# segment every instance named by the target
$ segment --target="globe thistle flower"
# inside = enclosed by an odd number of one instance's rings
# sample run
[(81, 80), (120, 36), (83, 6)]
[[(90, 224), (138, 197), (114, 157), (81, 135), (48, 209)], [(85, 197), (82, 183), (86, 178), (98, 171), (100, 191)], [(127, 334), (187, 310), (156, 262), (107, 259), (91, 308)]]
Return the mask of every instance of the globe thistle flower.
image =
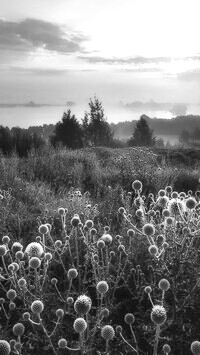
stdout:
[(24, 288), (27, 284), (26, 280), (24, 278), (20, 278), (17, 283), (20, 288)]
[(57, 309), (56, 311), (56, 315), (59, 319), (63, 317), (64, 316), (64, 312), (63, 309)]
[(146, 236), (150, 236), (154, 235), (155, 231), (155, 227), (151, 224), (148, 223), (144, 225), (142, 231), (143, 229), (143, 234), (148, 235)]
[(107, 318), (108, 317), (110, 312), (109, 312), (108, 308), (103, 308), (101, 311), (101, 317), (103, 318)]
[(54, 244), (55, 248), (59, 248), (58, 249), (62, 247), (62, 241), (60, 240), (56, 240)]
[(12, 300), (9, 304), (9, 308), (10, 310), (14, 310), (16, 307), (16, 305)]
[(44, 252), (42, 245), (36, 242), (30, 242), (32, 243), (28, 244), (25, 250), (25, 254), (26, 254), (30, 257), (42, 257), (42, 256)]
[(5, 245), (0, 245), (0, 257), (2, 257), (6, 255), (7, 251), (7, 249)]
[(166, 195), (166, 191), (162, 189), (160, 191), (159, 189), (158, 196), (163, 197)]
[(171, 217), (166, 217), (165, 222), (166, 225), (168, 226), (172, 226), (174, 219)]
[(48, 226), (45, 224), (43, 224), (39, 226), (39, 233), (43, 235), (48, 233), (49, 231)]
[(166, 193), (171, 194), (172, 192), (172, 186), (167, 186), (165, 189)]
[(40, 267), (41, 265), (41, 260), (37, 257), (31, 257), (29, 261), (29, 267), (33, 269), (36, 269)]
[(156, 202), (158, 205), (159, 206), (162, 208), (165, 208), (167, 205), (169, 201), (168, 197), (166, 196), (159, 196)]
[(103, 338), (108, 341), (108, 340), (112, 340), (114, 338), (115, 334), (114, 328), (113, 327), (109, 325), (105, 325), (101, 330), (101, 334), (102, 338)]
[(135, 231), (132, 229), (128, 229), (127, 232), (128, 237), (133, 238), (135, 235)]
[(13, 289), (9, 289), (6, 294), (7, 298), (12, 301), (13, 300), (17, 297), (17, 294), (15, 290)]
[(138, 209), (137, 209), (135, 213), (138, 218), (140, 218), (144, 217), (144, 213), (142, 209), (140, 208)]
[(105, 243), (107, 245), (111, 244), (113, 239), (111, 235), (109, 234), (103, 234), (101, 238), (101, 241), (102, 239)]
[(126, 211), (124, 207), (120, 207), (118, 210), (118, 213), (122, 215), (123, 215), (127, 212)]
[(61, 215), (65, 215), (66, 213), (65, 208), (60, 207), (59, 209), (58, 207), (58, 214)]
[(91, 301), (90, 297), (89, 297), (85, 295), (80, 295), (77, 299), (74, 304), (74, 309), (76, 312), (77, 313), (81, 315), (87, 314), (90, 310), (92, 305), (92, 301)]
[(22, 336), (24, 334), (25, 328), (23, 324), (22, 323), (18, 323), (14, 325), (13, 328), (13, 332), (15, 336)]
[(23, 247), (23, 245), (22, 244), (18, 242), (14, 242), (11, 248), (11, 250), (15, 255), (18, 251), (22, 251)]
[(177, 216), (184, 213), (186, 209), (185, 210), (185, 205), (183, 201), (179, 199), (172, 198), (169, 202), (168, 205), (168, 209), (170, 213), (171, 216)]
[(87, 220), (85, 223), (85, 225), (88, 226), (86, 227), (90, 229), (93, 228), (94, 224), (92, 220)]
[(193, 355), (200, 355), (200, 342), (198, 341), (193, 341), (191, 345), (190, 349)]
[(127, 313), (124, 318), (125, 323), (129, 325), (132, 325), (135, 321), (135, 316), (131, 313)]
[(121, 334), (123, 329), (122, 330), (122, 326), (121, 325), (117, 325), (115, 329), (115, 330), (117, 334)]
[(195, 208), (197, 203), (195, 199), (192, 197), (188, 197), (190, 198), (186, 199), (186, 203), (185, 201), (186, 205), (186, 207), (191, 210)]
[(31, 316), (30, 317), (30, 313), (28, 312), (24, 312), (22, 316), (22, 317), (24, 321), (29, 321)]
[(11, 351), (10, 345), (7, 341), (3, 340), (0, 340), (0, 354), (3, 355), (9, 355)]
[(171, 195), (172, 199), (177, 199), (179, 196), (178, 192), (174, 191), (173, 191)]
[(152, 322), (156, 325), (161, 325), (165, 323), (167, 318), (166, 311), (164, 307), (160, 305), (154, 305), (151, 312), (151, 318)]
[(142, 189), (142, 185), (141, 181), (137, 180), (135, 180), (134, 182), (133, 180), (132, 187), (135, 191), (141, 191)]
[(66, 339), (65, 338), (61, 338), (58, 342), (58, 345), (59, 349), (64, 349), (67, 347), (67, 343), (68, 344)]
[(21, 260), (24, 258), (24, 253), (21, 251), (17, 251), (15, 254), (16, 259)]
[(150, 286), (146, 286), (144, 290), (146, 294), (150, 294), (152, 292), (152, 288)]
[(159, 282), (158, 287), (159, 285), (159, 287), (162, 291), (166, 291), (170, 288), (170, 284), (168, 280), (166, 279), (161, 279)]
[(52, 254), (49, 252), (48, 252), (44, 254), (44, 260), (48, 262), (51, 260), (52, 260)]
[(170, 353), (171, 349), (170, 345), (166, 344), (164, 344), (162, 349), (164, 353), (164, 354), (168, 355)]
[(158, 249), (156, 245), (152, 245), (151, 246), (150, 245), (148, 249), (149, 253), (153, 256), (156, 256), (158, 253)]
[(73, 297), (68, 297), (66, 301), (69, 306), (71, 306), (74, 302), (74, 301)]
[(99, 241), (98, 239), (97, 246), (99, 249), (103, 249), (105, 247), (105, 243), (101, 238)]
[(38, 300), (34, 301), (31, 305), (31, 309), (32, 313), (37, 314), (39, 315), (44, 309), (44, 305), (42, 301)]
[(3, 236), (2, 240), (3, 244), (8, 244), (10, 241), (10, 237), (8, 236)]
[(98, 282), (98, 283), (96, 287), (98, 293), (102, 294), (106, 294), (108, 291), (109, 287), (107, 282), (105, 281), (102, 281)]
[(76, 269), (74, 268), (72, 268), (68, 270), (67, 275), (69, 279), (70, 280), (75, 279), (78, 275), (78, 273)]
[(105, 234), (109, 232), (110, 231), (110, 227), (108, 226), (104, 226), (104, 230)]
[(80, 318), (82, 317), (78, 318), (74, 321), (73, 327), (74, 329), (77, 333), (83, 333), (87, 328), (87, 324), (85, 320), (83, 319), (85, 318)]
[(71, 225), (74, 227), (78, 227), (78, 225), (80, 221), (80, 219), (78, 215), (74, 215), (74, 216), (71, 220)]

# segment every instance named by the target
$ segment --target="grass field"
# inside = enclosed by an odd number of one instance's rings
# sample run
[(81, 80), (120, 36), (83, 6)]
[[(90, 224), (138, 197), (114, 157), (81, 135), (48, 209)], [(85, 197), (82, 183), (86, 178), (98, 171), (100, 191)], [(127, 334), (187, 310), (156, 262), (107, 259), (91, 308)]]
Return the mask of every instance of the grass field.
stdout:
[(1, 307), (0, 354), (95, 354), (150, 354), (154, 355), (165, 354), (199, 354), (200, 344), (199, 268), (200, 204), (200, 155), (198, 151), (180, 150), (153, 150), (142, 148), (111, 149), (99, 147), (72, 151), (47, 149), (39, 153), (33, 151), (28, 158), (21, 159), (14, 155), (0, 158), (0, 230), (2, 241), (0, 247), (0, 303)]

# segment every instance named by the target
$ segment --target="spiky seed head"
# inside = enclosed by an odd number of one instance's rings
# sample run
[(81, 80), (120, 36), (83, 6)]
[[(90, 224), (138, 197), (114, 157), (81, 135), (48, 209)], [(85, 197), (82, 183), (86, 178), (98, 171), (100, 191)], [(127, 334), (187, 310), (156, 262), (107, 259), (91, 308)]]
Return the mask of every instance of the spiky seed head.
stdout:
[(178, 192), (174, 191), (173, 191), (171, 195), (171, 196), (173, 199), (177, 199), (179, 195)]
[(75, 268), (71, 268), (70, 270), (69, 268), (67, 275), (69, 279), (69, 280), (74, 279), (78, 276), (78, 273), (76, 269)]
[(24, 321), (28, 321), (30, 318), (30, 313), (28, 312), (24, 312), (22, 316), (22, 317)]
[(158, 252), (158, 249), (156, 245), (152, 245), (151, 246), (150, 245), (148, 249), (149, 253), (153, 256), (156, 256)]
[(0, 256), (2, 257), (6, 255), (7, 251), (6, 245), (0, 245)]
[(170, 211), (168, 209), (164, 209), (162, 212), (163, 217), (165, 217), (165, 218), (170, 216)]
[(143, 228), (143, 233), (148, 236), (150, 236), (154, 235), (155, 231), (155, 228), (152, 224), (148, 223), (144, 225)]
[(85, 223), (85, 225), (88, 226), (86, 227), (90, 229), (93, 228), (94, 224), (92, 220), (87, 220)]
[(14, 242), (11, 248), (11, 250), (14, 254), (18, 252), (18, 251), (22, 251), (23, 247), (23, 245), (22, 244), (18, 242)]
[(44, 305), (42, 301), (38, 300), (34, 301), (31, 305), (31, 309), (32, 313), (37, 314), (43, 313), (42, 312), (44, 309)]
[(164, 241), (162, 245), (163, 249), (165, 249), (166, 250), (169, 246), (169, 242), (168, 244), (165, 240), (165, 243)]
[(118, 210), (118, 213), (122, 215), (123, 215), (127, 212), (126, 211), (124, 207), (120, 207)]
[(142, 185), (141, 181), (137, 180), (135, 180), (134, 182), (133, 180), (132, 187), (135, 191), (137, 191), (142, 190)]
[(64, 316), (64, 312), (63, 309), (57, 309), (56, 311), (56, 315), (58, 318), (62, 318)]
[(37, 257), (31, 257), (31, 259), (29, 261), (29, 267), (33, 269), (36, 269), (40, 267), (41, 265), (41, 260)]
[(109, 234), (103, 234), (101, 238), (101, 240), (103, 240), (104, 241), (106, 245), (110, 245), (111, 244), (113, 239), (111, 235)]
[(138, 218), (142, 218), (144, 215), (144, 214), (143, 210), (139, 208), (140, 209), (137, 209), (135, 213)]
[(12, 310), (14, 310), (16, 308), (16, 304), (12, 301), (10, 301), (9, 305), (9, 309)]
[(127, 313), (124, 318), (125, 323), (129, 325), (132, 325), (135, 321), (135, 316), (131, 313)]
[(24, 278), (20, 278), (17, 283), (19, 284), (17, 285), (21, 288), (25, 287), (27, 284), (26, 280)]
[(77, 299), (74, 304), (74, 309), (76, 312), (77, 313), (81, 315), (85, 315), (86, 314), (90, 311), (92, 304), (91, 298), (85, 295), (80, 295)]
[(108, 317), (110, 312), (109, 312), (108, 308), (103, 308), (101, 311), (101, 317), (103, 318), (107, 318)]
[(74, 227), (78, 227), (78, 225), (80, 221), (80, 219), (78, 215), (74, 215), (74, 216), (71, 220), (71, 225)]
[(22, 323), (18, 323), (14, 325), (13, 328), (13, 332), (15, 336), (22, 336), (24, 334), (25, 328), (23, 324)]
[(43, 235), (48, 233), (49, 231), (48, 226), (45, 224), (43, 224), (39, 226), (39, 233)]
[(152, 292), (152, 288), (150, 286), (146, 286), (144, 290), (146, 292), (144, 293), (150, 294)]
[(17, 251), (15, 254), (16, 259), (21, 260), (24, 258), (24, 253), (21, 251)]
[(186, 205), (186, 207), (191, 210), (195, 208), (197, 203), (195, 199), (192, 197), (188, 197), (190, 198), (186, 199), (186, 203), (185, 201)]
[(169, 195), (172, 191), (172, 186), (167, 186), (165, 189), (165, 190)]
[(115, 330), (117, 334), (121, 334), (122, 332), (122, 326), (121, 325), (117, 325), (115, 329)]
[(67, 347), (67, 343), (68, 344), (66, 339), (62, 338), (58, 341), (58, 346), (60, 349), (64, 349)]
[(46, 262), (47, 260), (47, 262), (51, 260), (52, 260), (52, 254), (50, 252), (46, 252), (48, 253), (45, 253), (44, 258)]
[(6, 294), (7, 298), (10, 300), (14, 300), (17, 296), (17, 294), (15, 290), (13, 289), (9, 289)]
[(168, 280), (166, 279), (161, 279), (159, 282), (158, 287), (159, 285), (159, 287), (162, 291), (166, 291), (170, 288), (170, 284)]
[(167, 316), (166, 311), (164, 307), (160, 305), (154, 305), (151, 312), (151, 319), (153, 323), (157, 325), (161, 325), (165, 323), (167, 318)]
[(168, 209), (170, 213), (171, 216), (176, 216), (181, 214), (179, 213), (183, 214), (185, 211), (185, 204), (182, 200), (178, 199), (175, 199), (173, 198), (169, 201), (168, 205)]
[(103, 249), (105, 246), (105, 242), (104, 241), (100, 239), (99, 241), (98, 239), (97, 246), (99, 249)]
[(3, 244), (8, 244), (10, 241), (10, 237), (8, 236), (3, 236), (2, 240)]
[(44, 251), (42, 245), (37, 242), (30, 242), (32, 243), (28, 244), (25, 250), (25, 253), (28, 254), (29, 257), (41, 257), (43, 255)]
[(128, 237), (133, 238), (135, 235), (135, 231), (132, 229), (128, 229), (127, 232)]
[(98, 293), (102, 294), (106, 294), (108, 291), (109, 287), (107, 282), (105, 281), (102, 281), (98, 282), (98, 283), (96, 287)]
[(56, 240), (54, 244), (55, 248), (61, 248), (62, 246), (62, 241), (60, 240)]
[(71, 306), (74, 302), (74, 301), (73, 297), (68, 297), (67, 300), (66, 300), (68, 305)]
[(168, 344), (164, 344), (162, 349), (164, 353), (164, 354), (168, 355), (170, 353), (171, 349), (170, 345)]
[(172, 225), (174, 220), (173, 219), (173, 218), (169, 216), (170, 217), (166, 217), (165, 221), (167, 226), (171, 226)]
[(200, 343), (199, 341), (195, 341), (193, 342), (192, 343), (190, 349), (193, 355), (200, 355)]
[(83, 319), (85, 318), (80, 318), (82, 317), (78, 318), (74, 321), (74, 322), (73, 326), (75, 331), (78, 333), (83, 333), (87, 328), (87, 324), (85, 320)]
[(159, 190), (158, 194), (160, 197), (164, 197), (166, 193), (166, 191), (162, 189), (160, 190)]
[(109, 325), (105, 325), (101, 330), (101, 336), (106, 340), (112, 340), (114, 338), (115, 334), (114, 328), (113, 327)]
[(21, 342), (17, 341), (19, 342), (16, 342), (15, 347), (15, 351), (16, 349), (18, 353), (21, 352), (22, 346)]
[(65, 208), (60, 207), (59, 209), (58, 207), (58, 214), (61, 215), (65, 215), (66, 211), (65, 213)]
[(0, 340), (0, 355), (9, 355), (11, 351), (10, 344), (6, 341), (4, 340)]
[(51, 280), (51, 284), (54, 285), (56, 285), (58, 281), (57, 278), (52, 278)]

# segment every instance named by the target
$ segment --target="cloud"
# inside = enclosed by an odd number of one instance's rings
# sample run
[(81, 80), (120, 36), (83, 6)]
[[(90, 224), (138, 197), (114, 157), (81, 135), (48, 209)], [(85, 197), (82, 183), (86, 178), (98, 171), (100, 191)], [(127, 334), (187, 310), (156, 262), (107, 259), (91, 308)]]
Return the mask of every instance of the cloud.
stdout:
[(200, 70), (198, 67), (198, 69), (186, 71), (178, 74), (177, 77), (179, 79), (184, 81), (191, 82), (191, 81), (193, 82), (197, 81), (200, 82)]
[(68, 73), (70, 71), (66, 69), (49, 68), (45, 68), (29, 67), (30, 68), (24, 67), (10, 66), (9, 69), (9, 71), (12, 71), (16, 73), (25, 74), (42, 75), (54, 76), (55, 75), (63, 75)]
[(40, 48), (65, 54), (68, 54), (76, 52), (83, 52), (82, 43), (88, 39), (81, 33), (67, 33), (57, 24), (37, 19), (28, 18), (22, 21), (18, 22), (7, 21), (3, 19), (0, 19), (0, 50), (24, 51), (25, 52)]
[(123, 107), (134, 111), (142, 111), (140, 110), (147, 111), (167, 111), (177, 115), (186, 114), (187, 110), (187, 104), (183, 103), (168, 103), (170, 102), (162, 103), (156, 102), (152, 100), (151, 100), (148, 102), (134, 101), (134, 102), (123, 104), (125, 103), (120, 103)]
[(153, 64), (157, 64), (163, 62), (170, 62), (172, 58), (168, 57), (150, 57), (136, 56), (129, 58), (109, 58), (97, 56), (79, 56), (79, 58), (84, 60), (92, 64), (101, 63), (114, 65), (119, 64), (123, 65), (126, 64), (131, 64), (140, 65), (152, 63)]

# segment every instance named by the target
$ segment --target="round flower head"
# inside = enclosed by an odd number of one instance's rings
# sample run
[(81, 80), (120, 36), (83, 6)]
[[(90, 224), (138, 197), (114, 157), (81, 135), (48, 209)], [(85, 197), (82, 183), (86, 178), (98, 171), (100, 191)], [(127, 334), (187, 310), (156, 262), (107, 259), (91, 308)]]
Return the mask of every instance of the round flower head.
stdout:
[(64, 312), (63, 309), (57, 309), (56, 311), (56, 315), (59, 319), (63, 317), (64, 316)]
[(187, 200), (186, 198), (186, 207), (191, 210), (194, 209), (197, 203), (195, 199), (191, 197), (190, 196)]
[(166, 279), (161, 279), (159, 282), (158, 287), (159, 285), (159, 287), (162, 291), (166, 291), (170, 288), (170, 284), (168, 280)]
[(8, 244), (10, 241), (10, 237), (8, 236), (3, 236), (2, 240), (3, 244)]
[(170, 194), (172, 191), (172, 186), (167, 186), (165, 189), (166, 193)]
[(90, 230), (94, 225), (94, 224), (92, 220), (87, 220), (85, 223), (85, 224)]
[(127, 233), (128, 237), (129, 237), (133, 238), (135, 235), (135, 233), (133, 229), (128, 229)]
[(64, 214), (66, 213), (64, 208), (60, 207), (59, 209), (58, 207), (58, 214), (62, 215), (66, 215)]
[(24, 334), (25, 328), (23, 324), (22, 323), (18, 323), (14, 325), (13, 328), (13, 332), (15, 336), (22, 336)]
[(67, 347), (67, 343), (68, 344), (66, 339), (62, 338), (58, 341), (58, 345), (59, 349), (64, 349)]
[(18, 252), (18, 251), (22, 251), (23, 247), (23, 245), (22, 244), (18, 242), (14, 242), (11, 248), (11, 249), (14, 254)]
[(179, 199), (172, 198), (169, 202), (168, 205), (168, 209), (170, 213), (171, 216), (176, 216), (180, 215), (180, 212), (182, 215), (185, 211), (185, 205), (183, 201)]
[(74, 215), (74, 216), (71, 220), (71, 225), (74, 227), (78, 227), (78, 225), (80, 221), (80, 219), (78, 215)]
[(184, 192), (180, 192), (179, 197), (185, 199), (186, 197), (186, 193)]
[(101, 335), (104, 339), (108, 341), (108, 340), (112, 340), (114, 338), (115, 334), (114, 328), (113, 327), (109, 325), (105, 325), (101, 330)]
[(171, 226), (172, 225), (174, 220), (173, 219), (172, 217), (166, 217), (165, 221), (167, 226)]
[(84, 295), (80, 295), (77, 299), (74, 304), (74, 309), (76, 312), (77, 313), (81, 315), (87, 314), (90, 310), (92, 305), (92, 301), (91, 300), (88, 296)]
[(152, 292), (152, 288), (150, 286), (146, 286), (144, 290), (146, 292), (144, 293), (150, 294)]
[(151, 312), (151, 319), (153, 323), (157, 325), (160, 325), (164, 324), (167, 318), (166, 311), (164, 307), (160, 305), (154, 305)]
[(162, 212), (163, 217), (165, 217), (165, 218), (170, 216), (170, 211), (168, 209), (164, 209)]
[(178, 196), (178, 192), (174, 191), (173, 191), (171, 196), (173, 200), (174, 199), (177, 199), (179, 195)]
[(0, 245), (0, 257), (1, 257), (5, 255), (6, 255), (7, 251), (7, 249), (5, 245)]
[(156, 245), (152, 245), (151, 246), (150, 245), (148, 249), (149, 253), (153, 256), (156, 256), (158, 252), (158, 249)]
[(156, 202), (157, 202), (157, 203), (160, 207), (165, 208), (169, 200), (167, 196), (159, 196)]
[(103, 249), (105, 247), (105, 243), (101, 238), (99, 241), (98, 239), (97, 246), (99, 249)]
[(10, 310), (14, 310), (16, 307), (16, 305), (12, 300), (9, 304), (9, 308)]
[(26, 280), (24, 278), (20, 278), (17, 283), (19, 284), (17, 285), (21, 288), (25, 287), (27, 284)]
[(108, 308), (103, 308), (101, 311), (101, 317), (106, 318), (108, 317), (110, 312), (109, 312)]
[(141, 181), (137, 180), (135, 180), (132, 184), (132, 188), (136, 191), (142, 190), (142, 185)]
[(190, 349), (193, 355), (200, 355), (200, 343), (199, 341), (195, 341), (193, 342), (192, 343)]
[(38, 300), (34, 301), (31, 305), (31, 310), (34, 314), (38, 314), (42, 313), (42, 312), (44, 309), (44, 305), (42, 301)]
[(24, 253), (21, 251), (17, 251), (15, 254), (16, 259), (21, 260), (24, 258)]
[(17, 297), (17, 294), (15, 290), (13, 289), (9, 289), (11, 290), (8, 290), (6, 295), (8, 299), (12, 301), (13, 300)]
[(31, 259), (29, 261), (29, 267), (35, 269), (39, 268), (41, 264), (41, 260), (37, 257), (31, 257)]
[(102, 281), (98, 282), (98, 283), (96, 287), (98, 293), (103, 294), (107, 293), (109, 288), (108, 283), (105, 281)]
[(131, 325), (135, 322), (135, 316), (131, 313), (127, 313), (124, 318), (125, 323)]
[(102, 239), (105, 243), (106, 244), (108, 245), (112, 243), (112, 236), (109, 234), (103, 234), (101, 238), (101, 241)]
[(115, 330), (117, 334), (121, 334), (122, 332), (122, 326), (121, 325), (117, 325), (115, 329)]
[(143, 228), (143, 233), (148, 236), (152, 236), (155, 232), (155, 229), (153, 225), (148, 223), (144, 225)]
[(61, 248), (62, 246), (62, 241), (60, 240), (56, 240), (54, 244), (55, 248)]
[(28, 244), (25, 250), (25, 254), (28, 254), (29, 257), (41, 257), (43, 255), (44, 251), (42, 245), (36, 242), (31, 242), (33, 243)]
[(161, 197), (165, 196), (166, 192), (165, 190), (161, 189), (160, 191), (159, 189), (158, 195)]
[(28, 321), (30, 318), (30, 313), (28, 312), (24, 312), (22, 316), (22, 317), (24, 321)]
[(68, 305), (70, 306), (74, 303), (74, 299), (72, 297), (68, 297), (67, 300), (66, 300)]
[(43, 224), (39, 226), (39, 233), (42, 234), (47, 234), (49, 230), (47, 225), (45, 224)]
[(82, 317), (78, 318), (74, 321), (74, 322), (73, 326), (75, 331), (78, 333), (82, 333), (86, 330), (87, 326), (87, 324), (85, 320), (83, 319), (85, 318), (80, 318)]
[(73, 279), (75, 279), (78, 275), (78, 273), (76, 269), (74, 268), (70, 269), (69, 268), (67, 275), (70, 280)]
[(142, 209), (137, 209), (135, 213), (138, 218), (142, 218), (144, 215), (144, 213)]
[(120, 207), (118, 210), (118, 213), (124, 215), (126, 212), (124, 207)]
[(0, 354), (3, 355), (9, 355), (11, 351), (10, 345), (7, 341), (3, 340), (0, 340)]
[(166, 344), (164, 344), (162, 349), (164, 353), (164, 354), (168, 355), (170, 353), (171, 349), (170, 345)]

